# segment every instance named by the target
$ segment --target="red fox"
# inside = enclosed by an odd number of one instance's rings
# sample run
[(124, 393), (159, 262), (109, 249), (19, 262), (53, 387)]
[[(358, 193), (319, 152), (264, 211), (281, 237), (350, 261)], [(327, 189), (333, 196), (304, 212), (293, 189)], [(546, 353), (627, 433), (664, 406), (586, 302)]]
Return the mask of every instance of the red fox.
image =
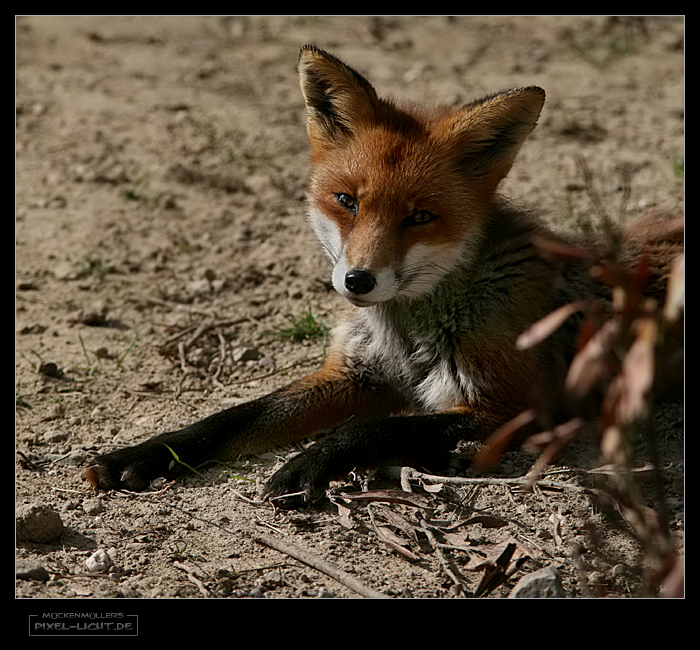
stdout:
[[(496, 191), (524, 141), (536, 124), (546, 96), (541, 87), (523, 87), (492, 95), (458, 108), (427, 108), (381, 99), (366, 78), (328, 53), (309, 45), (302, 47), (299, 60), (300, 82), (307, 109), (312, 169), (309, 193), (309, 220), (332, 265), (332, 285), (351, 306), (335, 330), (323, 368), (268, 395), (212, 415), (177, 431), (162, 433), (138, 445), (98, 457), (84, 475), (97, 488), (143, 490), (153, 478), (167, 474), (175, 451), (180, 459), (194, 466), (215, 456), (251, 453), (326, 434), (276, 472), (266, 484), (268, 496), (302, 492), (307, 501), (320, 497), (331, 479), (344, 477), (354, 469), (401, 463), (438, 468), (460, 439), (482, 439), (530, 405), (533, 387), (548, 383), (552, 403), (557, 403), (567, 364), (575, 351), (577, 323), (574, 317), (533, 350), (518, 350), (515, 339), (532, 324), (558, 307), (587, 296), (606, 294), (581, 260), (551, 261), (532, 242), (537, 237), (564, 243), (569, 241), (499, 197)], [(665, 266), (682, 245), (682, 235), (656, 249), (663, 252), (651, 272), (663, 280)], [(630, 256), (644, 247), (637, 241)]]

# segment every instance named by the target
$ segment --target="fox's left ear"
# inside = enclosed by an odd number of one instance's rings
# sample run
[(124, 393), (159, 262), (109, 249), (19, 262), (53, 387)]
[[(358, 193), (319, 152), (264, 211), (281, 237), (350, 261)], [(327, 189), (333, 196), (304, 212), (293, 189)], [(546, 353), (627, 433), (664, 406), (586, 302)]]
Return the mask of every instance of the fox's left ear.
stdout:
[(511, 90), (470, 103), (456, 111), (442, 122), (441, 130), (447, 146), (452, 148), (461, 168), (472, 176), (491, 180), (495, 185), (508, 173), (521, 146), (536, 124), (545, 100), (545, 91), (535, 85)]
[(301, 50), (298, 66), (301, 86), (308, 112), (307, 128), (312, 148), (341, 142), (352, 134), (353, 127), (360, 122), (370, 120), (379, 101), (375, 90), (367, 80), (354, 70), (330, 54), (311, 45), (305, 45)]

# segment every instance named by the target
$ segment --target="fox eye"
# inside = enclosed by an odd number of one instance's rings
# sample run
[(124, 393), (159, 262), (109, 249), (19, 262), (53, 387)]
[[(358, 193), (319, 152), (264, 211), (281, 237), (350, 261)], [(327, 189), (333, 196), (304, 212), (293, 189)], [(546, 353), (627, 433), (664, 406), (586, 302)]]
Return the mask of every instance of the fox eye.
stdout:
[(346, 193), (335, 193), (334, 195), (339, 204), (344, 208), (350, 212), (353, 216), (357, 215), (358, 209), (358, 203), (356, 199), (352, 196)]
[(405, 222), (409, 225), (423, 225), (434, 221), (437, 217), (436, 215), (426, 210), (420, 210), (409, 216)]

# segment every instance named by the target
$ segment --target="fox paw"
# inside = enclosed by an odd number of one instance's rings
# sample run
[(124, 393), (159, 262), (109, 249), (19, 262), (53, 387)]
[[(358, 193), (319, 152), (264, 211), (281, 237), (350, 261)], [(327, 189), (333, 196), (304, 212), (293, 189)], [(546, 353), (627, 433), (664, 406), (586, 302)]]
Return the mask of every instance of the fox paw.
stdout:
[(265, 497), (272, 500), (277, 506), (290, 509), (297, 508), (322, 498), (329, 483), (330, 479), (322, 466), (314, 462), (308, 453), (303, 453), (289, 461), (268, 480), (264, 493)]
[(110, 453), (96, 458), (90, 466), (82, 472), (82, 477), (96, 490), (104, 490), (125, 489), (133, 491), (142, 491), (148, 488), (152, 480), (166, 474), (168, 470), (168, 460), (154, 456), (132, 447)]

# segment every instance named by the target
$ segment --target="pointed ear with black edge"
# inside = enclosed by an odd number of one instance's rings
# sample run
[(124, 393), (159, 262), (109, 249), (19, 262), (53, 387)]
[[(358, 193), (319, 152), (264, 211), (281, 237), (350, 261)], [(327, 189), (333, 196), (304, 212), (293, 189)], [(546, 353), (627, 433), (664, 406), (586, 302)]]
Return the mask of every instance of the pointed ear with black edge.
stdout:
[(465, 105), (443, 121), (442, 126), (447, 146), (454, 149), (454, 155), (464, 173), (490, 182), (494, 188), (509, 171), (522, 144), (536, 125), (545, 100), (545, 92), (541, 87), (531, 86), (506, 91)]
[(307, 128), (312, 148), (330, 144), (337, 144), (350, 136), (357, 125), (370, 120), (379, 101), (376, 92), (372, 86), (364, 77), (332, 55), (311, 45), (305, 45), (300, 53), (298, 66), (301, 86), (308, 112)]

